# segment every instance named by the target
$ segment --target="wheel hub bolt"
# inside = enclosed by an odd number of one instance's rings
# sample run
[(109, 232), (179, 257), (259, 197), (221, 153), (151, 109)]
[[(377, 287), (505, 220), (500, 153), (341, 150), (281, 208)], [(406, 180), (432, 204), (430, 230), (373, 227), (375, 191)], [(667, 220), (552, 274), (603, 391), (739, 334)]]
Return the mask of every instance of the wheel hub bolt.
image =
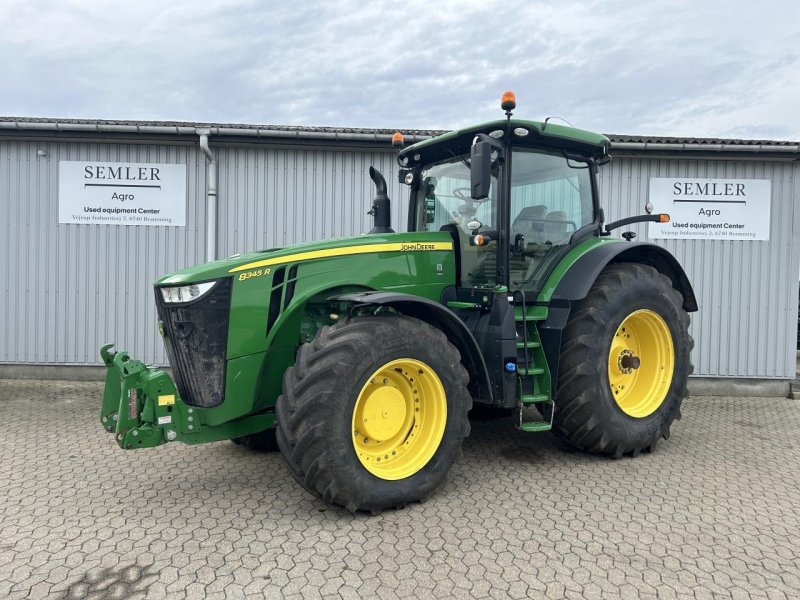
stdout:
[(638, 369), (640, 366), (640, 358), (635, 356), (632, 354), (623, 354), (620, 358), (620, 366), (623, 371), (628, 372), (634, 369)]

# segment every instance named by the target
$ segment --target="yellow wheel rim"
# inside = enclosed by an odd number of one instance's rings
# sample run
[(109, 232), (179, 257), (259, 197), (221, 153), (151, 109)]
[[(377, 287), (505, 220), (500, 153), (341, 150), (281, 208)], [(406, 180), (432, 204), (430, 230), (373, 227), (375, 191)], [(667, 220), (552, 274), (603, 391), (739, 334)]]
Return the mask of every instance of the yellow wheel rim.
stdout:
[(675, 357), (672, 337), (666, 322), (656, 313), (650, 310), (642, 309), (633, 312), (623, 320), (613, 337), (608, 359), (608, 375), (612, 395), (622, 411), (631, 417), (642, 418), (654, 413), (665, 400), (671, 384), (675, 365)]
[(442, 383), (434, 371), (426, 364), (418, 360), (406, 358), (389, 362), (374, 372), (360, 391), (355, 404), (352, 421), (353, 445), (360, 462), (373, 475), (386, 480), (397, 480), (409, 477), (424, 467), (434, 455), (443, 437), (447, 415), (446, 395)]

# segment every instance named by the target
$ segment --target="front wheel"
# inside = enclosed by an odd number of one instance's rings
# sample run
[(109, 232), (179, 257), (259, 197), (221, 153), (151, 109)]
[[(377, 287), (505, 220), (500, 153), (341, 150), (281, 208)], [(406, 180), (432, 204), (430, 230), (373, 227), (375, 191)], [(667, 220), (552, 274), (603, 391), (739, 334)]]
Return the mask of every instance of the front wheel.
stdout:
[(648, 265), (622, 263), (608, 266), (598, 277), (586, 298), (575, 305), (563, 334), (553, 432), (571, 445), (588, 452), (619, 457), (625, 454), (637, 455), (643, 450), (652, 450), (660, 438), (669, 438), (671, 423), (680, 416), (680, 405), (686, 393), (687, 378), (691, 371), (690, 354), (693, 343), (688, 331), (689, 317), (682, 306), (683, 298), (672, 286), (668, 278)]
[(332, 326), (320, 329), (315, 339), (299, 348), (296, 364), (285, 372), (283, 394), (276, 404), (278, 444), (293, 476), (304, 488), (330, 503), (342, 505), (352, 512), (363, 510), (374, 512), (424, 499), (443, 483), (452, 464), (460, 453), (462, 440), (470, 432), (467, 414), (473, 404), (467, 390), (468, 376), (458, 352), (441, 331), (420, 320), (392, 313), (346, 319)]

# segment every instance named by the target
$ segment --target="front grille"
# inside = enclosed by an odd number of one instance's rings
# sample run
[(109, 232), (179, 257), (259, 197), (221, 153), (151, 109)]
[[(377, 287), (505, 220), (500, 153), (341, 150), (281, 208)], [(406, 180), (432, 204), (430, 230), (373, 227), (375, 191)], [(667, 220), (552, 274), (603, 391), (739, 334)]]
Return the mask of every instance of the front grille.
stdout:
[(158, 314), (163, 324), (166, 351), (173, 370), (176, 384), (182, 400), (187, 404), (200, 407), (212, 407), (221, 404), (224, 399), (226, 353), (232, 285), (232, 278), (226, 278), (218, 282), (210, 292), (193, 302), (178, 304), (164, 302), (159, 288), (155, 289)]

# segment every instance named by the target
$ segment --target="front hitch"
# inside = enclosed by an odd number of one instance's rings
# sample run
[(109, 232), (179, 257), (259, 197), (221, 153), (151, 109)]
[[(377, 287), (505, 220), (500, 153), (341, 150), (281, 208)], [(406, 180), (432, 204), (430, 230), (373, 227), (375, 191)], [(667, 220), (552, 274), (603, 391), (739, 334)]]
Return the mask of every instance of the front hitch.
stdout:
[(104, 393), (100, 416), (100, 422), (106, 431), (113, 432), (120, 447), (127, 449), (151, 447), (178, 439), (178, 427), (189, 432), (195, 429), (193, 414), (194, 410), (180, 402), (174, 385), (168, 374), (131, 358), (127, 352), (111, 352), (112, 344), (106, 344), (99, 351), (107, 369)]
[(233, 421), (212, 426), (204, 423), (203, 410), (185, 404), (181, 399), (171, 378), (166, 372), (133, 359), (124, 351), (112, 352), (113, 344), (105, 344), (99, 352), (107, 369), (104, 393), (100, 414), (100, 422), (106, 431), (113, 433), (119, 446), (124, 449), (148, 448), (174, 441), (195, 444), (217, 441), (253, 434), (273, 427), (275, 420), (274, 412), (252, 415)]

